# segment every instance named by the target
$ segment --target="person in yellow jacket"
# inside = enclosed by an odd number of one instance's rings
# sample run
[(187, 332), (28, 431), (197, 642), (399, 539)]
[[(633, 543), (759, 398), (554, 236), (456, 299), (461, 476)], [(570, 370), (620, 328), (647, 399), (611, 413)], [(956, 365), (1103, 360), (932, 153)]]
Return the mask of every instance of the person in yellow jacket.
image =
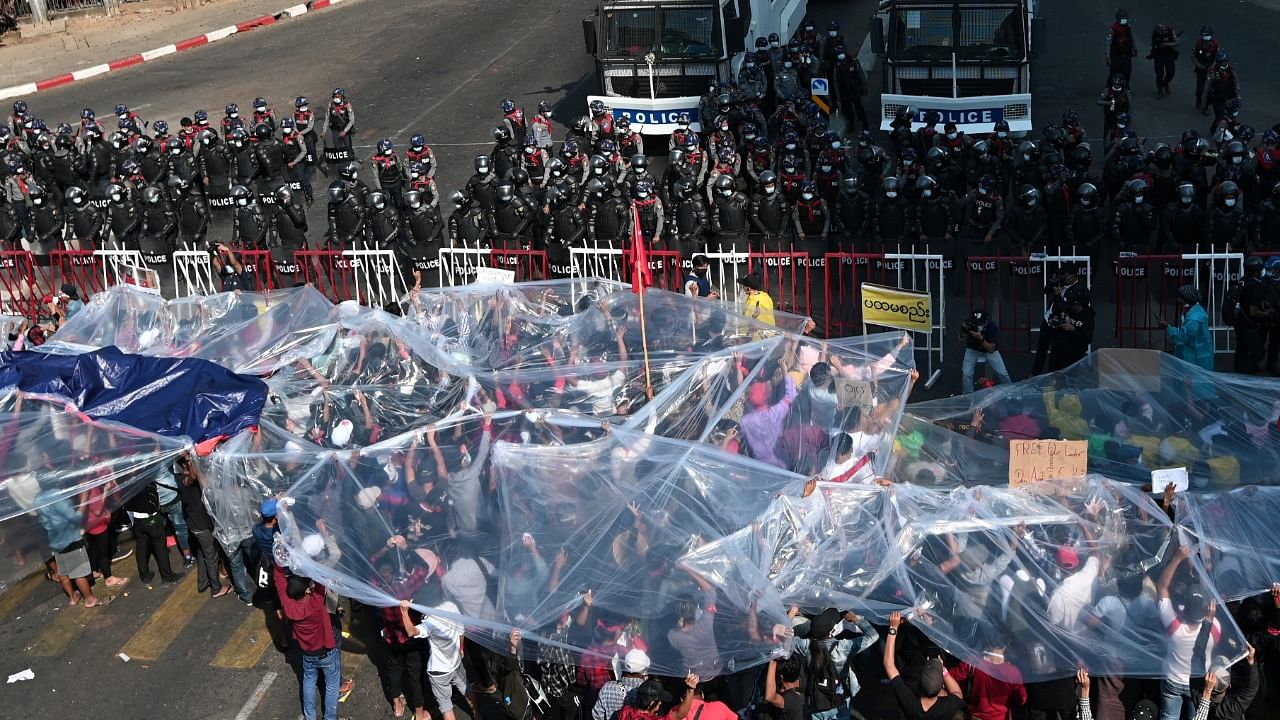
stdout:
[(746, 315), (753, 318), (771, 325), (776, 325), (773, 300), (769, 294), (763, 290), (763, 284), (760, 275), (754, 273), (738, 278), (737, 283), (745, 289), (747, 294), (746, 303)]
[(1088, 423), (1081, 415), (1082, 405), (1078, 396), (1074, 394), (1064, 394), (1059, 401), (1056, 390), (1049, 390), (1044, 393), (1043, 399), (1050, 425), (1058, 429), (1063, 439), (1070, 440), (1083, 440), (1088, 438), (1090, 433)]

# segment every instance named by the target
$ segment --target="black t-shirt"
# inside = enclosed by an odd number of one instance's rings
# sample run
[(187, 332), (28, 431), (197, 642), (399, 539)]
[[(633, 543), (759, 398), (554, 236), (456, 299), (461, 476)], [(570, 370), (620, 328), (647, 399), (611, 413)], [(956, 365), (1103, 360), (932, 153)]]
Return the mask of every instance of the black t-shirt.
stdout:
[(1239, 296), (1240, 314), (1250, 322), (1257, 323), (1261, 319), (1250, 316), (1250, 311), (1254, 309), (1263, 310), (1268, 309), (1268, 289), (1263, 281), (1256, 278), (1249, 278), (1244, 283)]
[(785, 690), (781, 693), (784, 699), (783, 714), (783, 720), (804, 720), (806, 713), (806, 700), (799, 688), (794, 688)]
[(898, 676), (891, 680), (890, 685), (897, 699), (905, 720), (953, 720), (958, 713), (963, 713), (966, 709), (966, 705), (962, 699), (952, 696), (945, 696), (937, 698), (936, 702), (927, 711), (922, 708), (919, 696), (908, 687), (902, 677)]
[(181, 502), (189, 528), (194, 531), (213, 531), (213, 523), (202, 500), (202, 490), (197, 481), (187, 486), (183, 481), (182, 476), (185, 472), (175, 467), (175, 475), (178, 480), (177, 493)]

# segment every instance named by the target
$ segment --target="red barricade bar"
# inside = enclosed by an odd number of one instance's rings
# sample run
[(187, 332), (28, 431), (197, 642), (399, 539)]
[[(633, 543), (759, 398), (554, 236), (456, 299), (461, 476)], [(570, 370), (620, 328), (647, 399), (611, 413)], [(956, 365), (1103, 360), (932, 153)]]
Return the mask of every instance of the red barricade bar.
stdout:
[(341, 250), (300, 250), (293, 253), (302, 278), (331, 300), (337, 302), (355, 299), (356, 291), (353, 269), (349, 260), (343, 257)]

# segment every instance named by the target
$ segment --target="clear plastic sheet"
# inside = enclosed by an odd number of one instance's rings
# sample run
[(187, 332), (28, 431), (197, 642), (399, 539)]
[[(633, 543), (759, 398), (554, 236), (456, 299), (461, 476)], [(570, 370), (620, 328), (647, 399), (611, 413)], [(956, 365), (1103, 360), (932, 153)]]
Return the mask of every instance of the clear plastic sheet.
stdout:
[(1275, 526), (1280, 514), (1280, 488), (1250, 486), (1219, 493), (1195, 493), (1178, 495), (1175, 507), (1178, 524), (1196, 538), (1199, 554), (1219, 591), (1229, 600), (1237, 600), (1269, 591), (1275, 582), (1280, 582), (1280, 534)]
[(154, 356), (203, 358), (244, 374), (265, 374), (303, 357), (314, 355), (330, 343), (337, 329), (337, 308), (314, 288), (302, 287), (265, 294), (232, 292), (168, 300), (127, 285), (118, 285), (93, 296), (41, 349), (47, 352), (77, 353), (113, 345), (126, 352)]
[(142, 432), (115, 423), (96, 421), (65, 409), (63, 404), (6, 392), (0, 398), (0, 586), (34, 570), (54, 551), (81, 539), (81, 530), (95, 526), (147, 483), (168, 472), (179, 455), (191, 446), (184, 442)]
[[(1007, 476), (1007, 453), (988, 454), (963, 441), (944, 443), (941, 439), (958, 435), (1001, 448), (1012, 438), (1057, 438), (1089, 441), (1089, 469), (1119, 481), (1148, 484), (1151, 469), (1187, 467), (1192, 490), (1227, 490), (1243, 484), (1280, 485), (1280, 379), (1211, 372), (1158, 351), (1103, 349), (1061, 372), (1044, 375), (962, 396), (911, 405), (910, 416), (954, 432), (939, 434), (905, 421), (898, 437), (902, 458), (895, 466), (895, 479), (914, 481), (911, 462), (922, 459), (941, 466), (955, 465), (960, 472), (950, 478), (967, 484), (989, 482), (1003, 484)], [(974, 428), (975, 411), (982, 410), (980, 427)]]
[[(1151, 498), (1136, 488), (1095, 477), (1076, 483), (1040, 483), (1020, 491), (986, 487), (957, 489), (947, 493), (907, 486), (900, 487), (897, 499), (901, 525), (899, 544), (912, 594), (912, 613), (928, 637), (950, 653), (993, 674), (1030, 681), (1066, 676), (1082, 665), (1098, 675), (1161, 678), (1179, 657), (1191, 667), (1191, 675), (1203, 674), (1211, 658), (1222, 656), (1233, 662), (1245, 654), (1245, 640), (1197, 558), (1182, 558), (1174, 526)], [(1159, 601), (1156, 593), (1169, 565), (1173, 564), (1167, 599)], [(1219, 607), (1212, 633), (1204, 613), (1211, 602)], [(993, 651), (1006, 660), (1003, 665), (990, 663)], [(1200, 652), (1194, 649), (1199, 630), (1204, 630)]]
[[(805, 475), (822, 474), (828, 481), (841, 478), (867, 482), (886, 471), (895, 429), (913, 383), (913, 363), (909, 338), (897, 332), (826, 341), (794, 336), (767, 339), (727, 349), (706, 357), (660, 394), (627, 425), (636, 429), (652, 425), (659, 435), (711, 444)], [(865, 469), (849, 473), (866, 457)]]

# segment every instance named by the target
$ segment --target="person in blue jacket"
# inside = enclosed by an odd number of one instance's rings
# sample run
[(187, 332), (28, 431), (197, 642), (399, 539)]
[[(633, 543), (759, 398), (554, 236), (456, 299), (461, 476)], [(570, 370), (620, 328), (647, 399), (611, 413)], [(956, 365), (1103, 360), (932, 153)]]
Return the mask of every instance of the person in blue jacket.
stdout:
[(1185, 285), (1176, 292), (1183, 306), (1181, 324), (1175, 327), (1161, 320), (1160, 325), (1165, 328), (1174, 346), (1174, 353), (1176, 357), (1210, 371), (1214, 370), (1214, 344), (1207, 312), (1200, 303), (1200, 294), (1198, 289), (1192, 285)]

